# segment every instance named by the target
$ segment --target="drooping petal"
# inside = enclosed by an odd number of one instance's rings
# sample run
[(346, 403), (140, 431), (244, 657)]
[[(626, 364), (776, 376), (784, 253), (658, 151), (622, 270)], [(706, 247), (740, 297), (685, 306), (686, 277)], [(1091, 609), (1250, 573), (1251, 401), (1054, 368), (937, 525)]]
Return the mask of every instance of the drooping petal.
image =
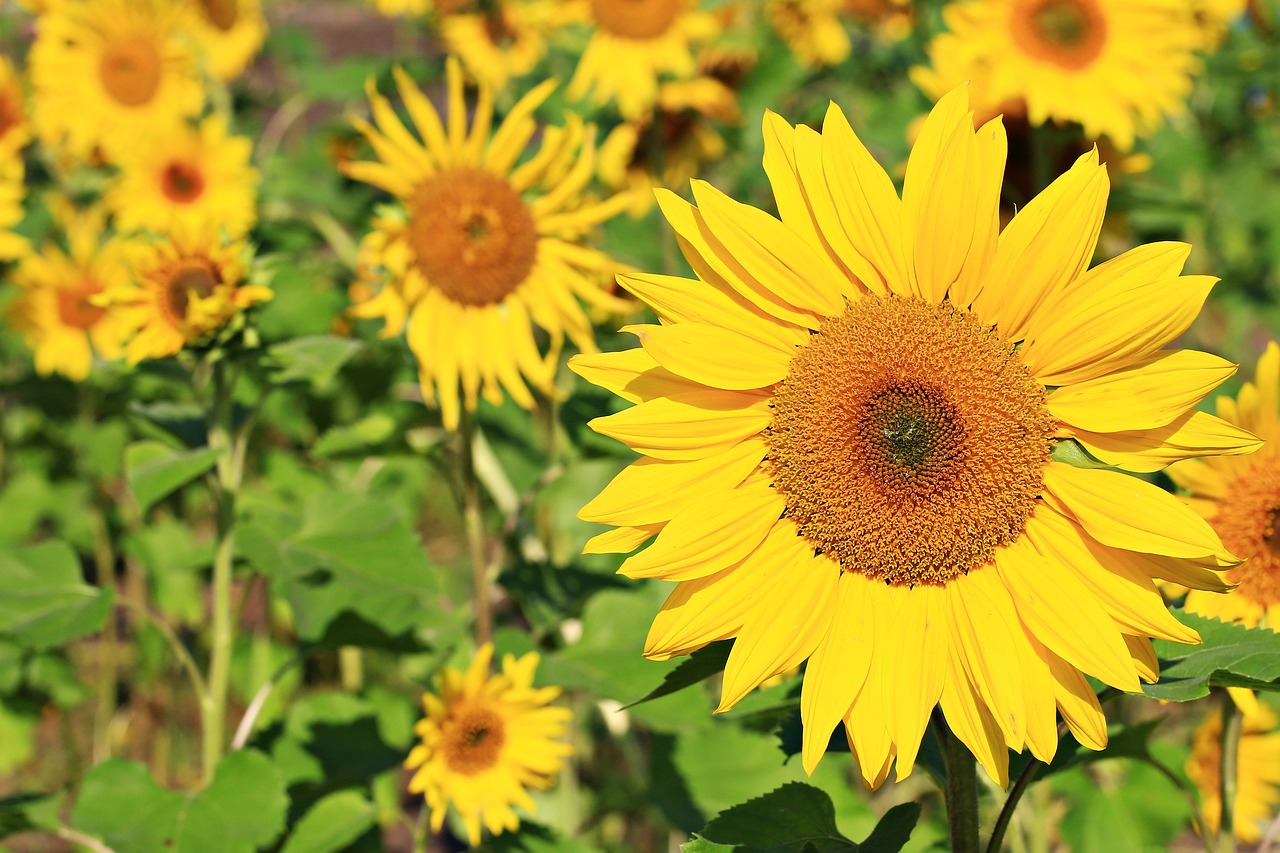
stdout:
[(882, 619), (877, 628), (877, 638), (883, 637), (887, 652), (882, 661), (881, 686), (887, 723), (898, 753), (895, 775), (899, 781), (911, 773), (933, 707), (938, 703), (944, 683), (950, 639), (945, 591), (940, 587), (924, 584), (912, 587), (888, 586), (891, 603), (887, 611), (896, 613), (896, 620)]

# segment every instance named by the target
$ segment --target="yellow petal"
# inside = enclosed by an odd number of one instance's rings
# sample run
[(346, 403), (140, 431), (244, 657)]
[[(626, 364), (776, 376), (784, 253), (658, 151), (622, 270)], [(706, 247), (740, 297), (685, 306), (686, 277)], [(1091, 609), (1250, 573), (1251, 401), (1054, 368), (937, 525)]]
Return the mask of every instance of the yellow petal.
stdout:
[(1146, 637), (1134, 636), (1125, 634), (1124, 638), (1126, 645), (1129, 649), (1140, 678), (1147, 683), (1152, 684), (1157, 682), (1159, 677), (1159, 666), (1158, 659), (1151, 641)]
[(778, 521), (785, 506), (785, 498), (771, 486), (740, 487), (721, 494), (714, 505), (689, 507), (670, 521), (652, 546), (624, 562), (618, 573), (632, 577), (658, 577), (669, 580), (686, 580), (712, 574), (741, 560), (757, 546)]
[(583, 554), (627, 553), (634, 550), (654, 536), (661, 527), (660, 523), (638, 527), (620, 527), (593, 537), (584, 545)]
[(896, 779), (902, 780), (911, 773), (931, 711), (939, 700), (945, 678), (948, 645), (951, 641), (946, 610), (947, 602), (944, 588), (922, 584), (911, 588), (890, 586), (890, 596), (901, 600), (889, 610), (897, 614), (897, 619), (881, 621), (877, 627), (877, 637), (884, 637), (887, 650), (882, 686), (887, 722), (897, 750)]
[(1009, 594), (1000, 581), (999, 574), (990, 567), (983, 567), (947, 584), (952, 645), (963, 673), (989, 710), (1007, 742), (1013, 748), (1020, 749), (1026, 737), (1026, 708), (1017, 645), (1022, 641), (1021, 628)]
[(803, 727), (802, 763), (806, 773), (812, 774), (828, 745), (831, 732), (849, 710), (866, 680), (875, 647), (873, 615), (869, 608), (871, 597), (866, 588), (871, 582), (856, 572), (840, 572), (835, 596), (835, 613), (825, 637), (821, 640), (806, 667), (801, 696), (801, 711)]
[(1008, 751), (1002, 730), (967, 677), (958, 658), (957, 644), (953, 644), (948, 663), (948, 673), (940, 698), (942, 710), (953, 736), (957, 737), (966, 745), (993, 780), (1002, 787), (1008, 787)]
[(620, 285), (652, 307), (662, 323), (702, 323), (736, 330), (762, 341), (774, 342), (785, 347), (808, 343), (809, 329), (774, 319), (731, 289), (719, 287), (712, 283), (671, 276), (647, 274), (621, 274), (616, 277)]
[(1079, 743), (1089, 749), (1098, 750), (1105, 749), (1108, 739), (1105, 716), (1094, 692), (1085, 678), (1075, 667), (1041, 645), (1037, 650), (1051, 672), (1058, 708), (1069, 729)]
[(674, 325), (636, 325), (624, 327), (622, 331), (636, 334), (645, 350), (661, 365), (677, 375), (710, 387), (728, 390), (746, 390), (767, 388), (787, 376), (796, 348), (784, 348), (763, 342), (731, 329), (697, 323), (682, 323)]
[[(1205, 498), (1218, 499), (1226, 497), (1230, 488), (1230, 480), (1214, 467), (1203, 461), (1194, 459), (1181, 462), (1171, 466), (1167, 472), (1176, 485), (1194, 494)], [(1220, 418), (1218, 422), (1226, 422)]]
[[(917, 254), (926, 257), (931, 248), (928, 242), (933, 233), (921, 233), (923, 214), (930, 193), (946, 189), (946, 185), (963, 184), (963, 171), (946, 173), (946, 179), (938, 180), (939, 164), (946, 160), (950, 166), (955, 164), (948, 157), (948, 144), (961, 132), (972, 138), (972, 115), (969, 110), (968, 86), (955, 87), (940, 99), (926, 117), (909, 155), (903, 187), (903, 231), (905, 253), (910, 290), (900, 295), (916, 295), (930, 302), (939, 301), (931, 297), (930, 289), (919, 280)], [(971, 143), (964, 141), (963, 150), (967, 154)]]
[(663, 368), (642, 347), (628, 350), (605, 353), (575, 354), (568, 362), (570, 369), (591, 383), (601, 387), (632, 403), (639, 403), (653, 398), (697, 392), (700, 386)]
[(1061, 421), (1084, 430), (1107, 433), (1129, 430), (1145, 430), (1164, 426), (1191, 410), (1199, 401), (1236, 371), (1236, 365), (1216, 356), (1193, 350), (1172, 350), (1158, 353), (1108, 375), (1059, 388), (1047, 397), (1046, 408)]
[(642, 458), (623, 469), (600, 493), (579, 511), (578, 517), (587, 521), (609, 524), (640, 524), (666, 522), (688, 506), (708, 501), (711, 495), (734, 489), (758, 466), (767, 451), (763, 442), (757, 439), (748, 439), (726, 451), (706, 459), (680, 463)]
[(999, 206), (1008, 148), (1007, 136), (1001, 119), (997, 117), (989, 121), (979, 129), (975, 138), (977, 156), (978, 184), (976, 197), (970, 202), (975, 220), (973, 237), (968, 257), (956, 281), (950, 288), (949, 299), (955, 306), (968, 307), (977, 297), (985, 283), (987, 270), (994, 258), (998, 243), (1000, 226)]
[(769, 424), (771, 417), (767, 399), (747, 396), (739, 393), (710, 389), (648, 400), (617, 414), (592, 420), (588, 423), (595, 432), (618, 439), (644, 455), (669, 460), (688, 460), (701, 459), (724, 451), (746, 438), (758, 434)]
[(1048, 648), (1075, 666), (1117, 688), (1136, 692), (1140, 688), (1133, 664), (1117, 628), (1091, 592), (1059, 559), (1047, 559), (1035, 550), (1025, 537), (997, 551), (996, 566), (1005, 585), (1012, 595), (1019, 617), (1030, 633)]
[(819, 236), (811, 217), (809, 206), (799, 180), (794, 145), (795, 128), (782, 117), (770, 110), (766, 110), (763, 119), (762, 130), (764, 141), (763, 165), (774, 194), (780, 216), (783, 222), (814, 244), (819, 244)]
[(1025, 626), (1021, 626), (1017, 638), (1016, 645), (1026, 710), (1026, 743), (1034, 756), (1047, 764), (1053, 761), (1059, 741), (1057, 726), (1055, 687), (1048, 666), (1037, 651), (1042, 645), (1028, 636)]
[(880, 699), (869, 681), (855, 699), (844, 719), (846, 734), (851, 751), (857, 760), (864, 785), (871, 790), (878, 788), (887, 778), (896, 754), (896, 748), (890, 735)]
[[(1133, 472), (1144, 473), (1157, 471), (1172, 465), (1168, 472), (1178, 485), (1198, 494), (1213, 497), (1223, 497), (1226, 487), (1221, 476), (1206, 464), (1192, 458), (1203, 456), (1234, 456), (1252, 453), (1262, 445), (1261, 439), (1221, 418), (1194, 410), (1158, 429), (1097, 433), (1073, 429), (1073, 437), (1094, 456), (1105, 463)], [(1221, 494), (1208, 494), (1190, 483), (1218, 490)]]
[(1177, 557), (1196, 558), (1210, 556), (1231, 560), (1218, 536), (1206, 522), (1168, 492), (1135, 477), (1114, 471), (1081, 469), (1051, 461), (1044, 469), (1044, 485), (1050, 496), (1058, 500), (1091, 536), (1104, 544), (1123, 549)]

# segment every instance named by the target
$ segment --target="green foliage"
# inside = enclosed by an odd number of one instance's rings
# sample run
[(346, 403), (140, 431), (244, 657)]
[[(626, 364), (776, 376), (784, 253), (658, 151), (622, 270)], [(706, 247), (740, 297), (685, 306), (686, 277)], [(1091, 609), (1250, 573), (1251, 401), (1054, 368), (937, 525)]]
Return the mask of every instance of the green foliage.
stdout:
[(37, 648), (54, 647), (98, 630), (102, 625), (111, 606), (112, 598), (110, 591), (83, 583), (77, 556), (66, 543), (53, 541), (34, 546), (0, 549), (0, 636), (6, 635), (25, 645)]
[(359, 351), (362, 345), (359, 341), (328, 335), (316, 335), (292, 339), (272, 346), (269, 351), (269, 356), (276, 366), (270, 378), (275, 382), (281, 384), (304, 382), (321, 389), (332, 382), (343, 365)]
[(356, 791), (346, 790), (336, 792), (321, 799), (302, 816), (284, 844), (281, 853), (339, 853), (371, 829), (375, 824), (376, 806)]
[(125, 466), (127, 479), (133, 495), (141, 510), (145, 512), (157, 502), (211, 469), (216, 463), (222, 452), (215, 448), (202, 448), (185, 451), (175, 450), (158, 441), (143, 441), (129, 445), (125, 452)]
[(1210, 686), (1241, 687), (1263, 691), (1280, 691), (1280, 636), (1268, 629), (1249, 628), (1181, 611), (1174, 611), (1180, 620), (1200, 633), (1202, 641), (1200, 645), (1186, 645), (1156, 640), (1155, 647), (1161, 662), (1161, 676), (1157, 684), (1143, 685), (1144, 693), (1155, 698), (1173, 701), (1188, 701), (1208, 695)]

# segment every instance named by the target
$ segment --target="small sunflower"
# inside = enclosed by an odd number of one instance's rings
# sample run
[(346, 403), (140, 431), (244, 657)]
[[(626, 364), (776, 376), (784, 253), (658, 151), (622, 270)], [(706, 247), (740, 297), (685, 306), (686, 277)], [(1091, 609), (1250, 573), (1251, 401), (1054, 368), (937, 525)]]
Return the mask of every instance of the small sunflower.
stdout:
[(433, 831), (442, 828), (448, 804), (452, 804), (464, 821), (471, 846), (480, 844), (482, 826), (494, 835), (519, 828), (519, 819), (513, 807), (533, 811), (535, 806), (526, 788), (548, 788), (573, 748), (561, 740), (572, 717), (570, 710), (549, 705), (561, 694), (558, 687), (532, 687), (539, 656), (531, 652), (518, 659), (505, 655), (501, 674), (489, 675), (493, 646), (487, 643), (477, 651), (467, 672), (445, 668), (436, 694), (423, 694), (424, 717), (414, 728), (421, 741), (409, 754), (404, 767), (415, 771), (409, 783), (409, 792), (425, 794)]
[[(460, 65), (453, 57), (448, 62), (449, 115), (446, 129), (433, 105), (400, 69), (394, 70), (401, 96), (422, 140), (407, 131), (387, 100), (368, 86), (375, 125), (356, 121), (381, 161), (345, 163), (345, 174), (393, 193), (399, 202), (372, 223), (374, 230), (362, 242), (361, 269), (375, 276), (381, 271), (388, 283), (375, 298), (353, 309), (357, 316), (385, 318), (385, 335), (397, 335), (407, 322), (407, 340), (417, 359), (424, 395), (438, 398), (445, 427), (455, 430), (460, 419), (459, 388), (467, 410), (475, 409), (478, 394), (500, 403), (503, 387), (522, 407), (534, 406), (526, 381), (551, 394), (556, 356), (566, 335), (583, 351), (595, 351), (592, 327), (578, 300), (610, 311), (626, 307), (604, 288), (621, 265), (584, 242), (593, 227), (623, 211), (630, 200), (623, 194), (599, 202), (583, 196), (595, 170), (594, 130), (572, 114), (566, 127), (546, 129), (539, 153), (516, 165), (538, 128), (532, 114), (555, 87), (547, 81), (524, 96), (492, 134), (493, 93), (483, 85), (469, 132)], [(534, 325), (549, 333), (551, 355), (542, 355), (535, 340)]]
[(928, 47), (931, 66), (912, 68), (912, 78), (931, 98), (938, 98), (962, 82), (970, 82), (972, 103), (979, 115), (994, 115), (1006, 101), (1025, 101), (1030, 123), (1077, 122), (1091, 139), (1106, 136), (1123, 152), (1132, 148), (1136, 137), (1151, 134), (1167, 117), (1181, 112), (1200, 63), (1195, 52), (1202, 38), (1185, 5), (1160, 0), (956, 0), (944, 8), (943, 15), (948, 31), (936, 37)]
[[(1252, 843), (1260, 840), (1264, 831), (1280, 809), (1280, 723), (1275, 712), (1265, 704), (1257, 703), (1254, 709), (1244, 712), (1238, 755), (1237, 791), (1235, 801), (1234, 836), (1241, 842)], [(1199, 790), (1205, 819), (1211, 832), (1217, 832), (1221, 815), (1221, 768), (1222, 716), (1220, 709), (1215, 709), (1196, 730), (1186, 768), (1187, 775)]]
[(126, 327), (117, 313), (99, 303), (99, 297), (109, 290), (127, 287), (131, 279), (127, 260), (134, 247), (125, 239), (104, 234), (104, 216), (99, 212), (60, 215), (66, 235), (67, 252), (52, 242), (23, 258), (12, 273), (12, 281), (21, 288), (18, 297), (6, 307), (6, 318), (33, 352), (37, 372), (45, 376), (56, 372), (78, 382), (88, 376), (95, 354), (104, 359), (120, 358)]
[(0, 157), (16, 152), (24, 147), (30, 139), (30, 131), (27, 120), (25, 101), (21, 78), (8, 58), (0, 55)]
[(108, 292), (107, 299), (132, 331), (124, 352), (129, 363), (175, 355), (188, 345), (200, 343), (227, 325), (241, 311), (258, 302), (269, 300), (273, 295), (271, 289), (249, 283), (245, 257), (249, 251), (244, 241), (225, 242), (215, 228), (175, 229), (166, 240), (153, 240), (132, 262), (133, 283)]
[(182, 30), (183, 12), (181, 5), (159, 0), (88, 0), (57, 6), (39, 18), (38, 33), (30, 55), (30, 71), (34, 87), (35, 121), (41, 139), (75, 157), (88, 158), (98, 146), (109, 155), (124, 151), (156, 133), (164, 133), (201, 109), (204, 98), (196, 58)]
[(221, 80), (230, 81), (241, 75), (260, 50), (267, 33), (267, 23), (261, 8), (261, 0), (186, 0), (189, 4), (190, 31), (202, 49), (202, 53), (213, 76)]
[(846, 60), (852, 51), (852, 43), (841, 18), (846, 0), (768, 0), (764, 7), (765, 14), (771, 25), (803, 65), (818, 67), (834, 65)]
[(518, 78), (531, 72), (546, 53), (547, 35), (562, 25), (563, 12), (560, 4), (543, 0), (503, 0), (491, 8), (461, 9), (454, 13), (442, 14), (439, 23), (441, 39), (449, 52), (456, 54), (472, 77), (495, 92), (504, 92), (512, 78)]
[(1272, 341), (1258, 361), (1253, 382), (1244, 384), (1237, 398), (1218, 397), (1217, 412), (1221, 418), (1260, 437), (1266, 443), (1261, 451), (1247, 458), (1216, 458), (1182, 461), (1167, 469), (1175, 483), (1194, 495), (1187, 502), (1214, 527), (1228, 548), (1247, 562), (1227, 572), (1227, 580), (1239, 585), (1226, 595), (1209, 595), (1197, 590), (1189, 591), (1186, 603), (1187, 610), (1226, 621), (1237, 621), (1251, 627), (1261, 625), (1280, 629), (1280, 435), (1280, 348)]
[(162, 232), (175, 228), (189, 231), (204, 226), (225, 229), (230, 237), (241, 237), (253, 226), (256, 217), (255, 198), (258, 174), (249, 164), (252, 145), (248, 138), (228, 135), (226, 121), (217, 115), (206, 118), (198, 127), (183, 125), (138, 141), (115, 159), (121, 171), (107, 190), (103, 201), (115, 216), (118, 228), (127, 231), (148, 230)]
[(927, 118), (909, 159), (902, 199), (833, 103), (820, 133), (766, 114), (764, 161), (782, 221), (694, 181), (696, 207), (663, 190), (658, 200), (699, 280), (657, 275), (620, 275), (622, 285), (654, 307), (661, 325), (631, 326), (642, 348), (573, 358), (571, 368), (636, 405), (591, 425), (643, 454), (579, 513), (587, 520), (616, 526), (587, 544), (592, 552), (628, 552), (656, 535), (656, 542), (624, 562), (620, 573), (678, 582), (650, 631), (644, 654), (662, 660), (734, 637), (719, 710), (729, 709), (758, 684), (808, 658), (801, 699), (804, 768), (812, 772), (841, 719), (868, 785), (880, 785), (896, 758), (898, 779), (909, 775), (934, 705), (996, 781), (1007, 784), (1007, 746), (1050, 761), (1057, 747), (1055, 707), (1081, 743), (1096, 749), (1107, 743), (1105, 719), (1085, 674), (1128, 692), (1159, 676), (1149, 637), (1196, 643), (1198, 635), (1169, 614), (1152, 579), (1176, 577), (1193, 587), (1225, 588), (1214, 568), (1237, 563), (1208, 524), (1167, 491), (1119, 471), (1078, 466), (1096, 446), (1118, 467), (1145, 472), (1190, 455), (1250, 452), (1258, 440), (1192, 407), (1236, 368), (1204, 352), (1162, 349), (1193, 321), (1215, 278), (1179, 275), (1190, 248), (1174, 242), (1142, 246), (1089, 270), (1109, 194), (1105, 167), (1087, 154), (1000, 229), (998, 207), (1007, 146), (999, 119), (975, 130), (964, 86), (943, 98)]
[(599, 105), (615, 102), (624, 119), (636, 119), (657, 102), (660, 78), (665, 75), (678, 79), (689, 79), (698, 70), (691, 47), (712, 37), (720, 30), (716, 18), (700, 8), (699, 0), (569, 0), (572, 18), (591, 27), (590, 39), (579, 61), (567, 93), (572, 100), (590, 96)]
[(425, 16), (434, 6), (433, 0), (367, 0), (368, 5), (372, 6), (381, 14), (388, 17), (396, 17), (413, 18)]

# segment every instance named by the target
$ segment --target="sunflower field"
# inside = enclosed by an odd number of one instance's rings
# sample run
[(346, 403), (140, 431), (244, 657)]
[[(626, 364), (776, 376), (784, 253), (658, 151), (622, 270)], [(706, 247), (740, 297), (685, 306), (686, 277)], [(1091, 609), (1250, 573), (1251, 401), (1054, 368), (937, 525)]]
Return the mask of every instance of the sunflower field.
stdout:
[(1280, 0), (0, 0), (0, 853), (448, 853), (472, 848), (502, 853), (1280, 852), (1280, 157)]

